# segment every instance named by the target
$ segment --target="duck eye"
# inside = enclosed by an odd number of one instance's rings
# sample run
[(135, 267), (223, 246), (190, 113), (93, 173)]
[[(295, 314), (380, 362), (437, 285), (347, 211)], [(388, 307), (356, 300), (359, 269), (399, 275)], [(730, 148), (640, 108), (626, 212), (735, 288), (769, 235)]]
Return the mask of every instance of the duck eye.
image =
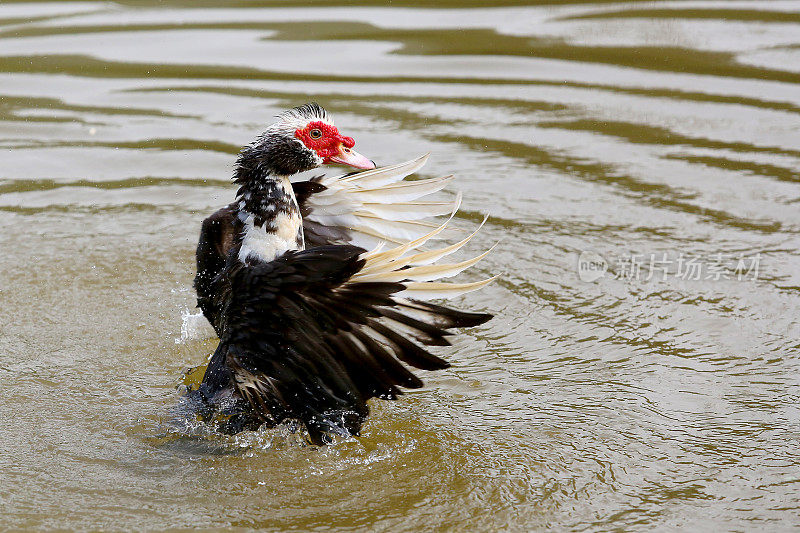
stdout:
[(318, 139), (322, 137), (322, 132), (318, 129), (313, 129), (309, 132), (309, 136), (313, 139)]

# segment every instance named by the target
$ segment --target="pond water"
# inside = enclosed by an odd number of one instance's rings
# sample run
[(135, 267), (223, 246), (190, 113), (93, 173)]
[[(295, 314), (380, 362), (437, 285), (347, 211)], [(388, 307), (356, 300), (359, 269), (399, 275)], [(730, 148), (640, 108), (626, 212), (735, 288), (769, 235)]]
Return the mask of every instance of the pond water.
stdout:
[[(12, 528), (125, 529), (210, 528), (397, 531), (791, 529), (800, 525), (800, 5), (798, 1), (573, 3), (559, 0), (535, 7), (512, 1), (284, 1), (174, 1), (134, 0), (117, 2), (2, 2), (0, 12), (0, 526)], [(427, 386), (394, 402), (376, 401), (362, 436), (321, 449), (303, 445), (286, 428), (227, 437), (171, 423), (182, 369), (203, 363), (216, 340), (181, 331), (185, 314), (194, 312), (194, 249), (201, 219), (232, 199), (231, 170), (236, 153), (282, 110), (312, 100), (326, 106), (360, 151), (383, 165), (433, 153), (420, 177), (454, 174), (466, 201), (457, 219), (465, 228), (490, 215), (471, 252), (502, 243), (461, 280), (503, 272), (497, 283), (457, 300), (460, 306), (495, 313), (495, 320), (461, 334), (445, 353), (453, 368), (423, 375)]]

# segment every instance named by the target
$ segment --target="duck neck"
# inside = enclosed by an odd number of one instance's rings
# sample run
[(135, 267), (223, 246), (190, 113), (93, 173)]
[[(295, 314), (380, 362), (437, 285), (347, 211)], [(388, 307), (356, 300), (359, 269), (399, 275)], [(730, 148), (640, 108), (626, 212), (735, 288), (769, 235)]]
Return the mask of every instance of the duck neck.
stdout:
[(254, 179), (245, 179), (237, 174), (236, 182), (242, 184), (237, 194), (238, 217), (244, 226), (241, 236), (241, 244), (238, 259), (245, 264), (256, 261), (270, 262), (290, 250), (302, 250), (304, 246), (302, 220), (298, 204), (288, 176), (281, 176), (266, 172)]

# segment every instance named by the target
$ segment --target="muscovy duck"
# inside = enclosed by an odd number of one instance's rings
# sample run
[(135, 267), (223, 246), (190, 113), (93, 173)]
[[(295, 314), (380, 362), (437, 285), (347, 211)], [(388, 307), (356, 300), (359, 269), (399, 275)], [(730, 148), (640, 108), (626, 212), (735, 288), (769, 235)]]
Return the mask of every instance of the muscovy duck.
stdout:
[[(221, 339), (198, 388), (188, 394), (201, 407), (200, 416), (228, 434), (294, 419), (305, 425), (312, 444), (328, 443), (332, 434), (357, 435), (369, 412), (367, 401), (371, 398), (395, 399), (406, 388), (420, 388), (424, 383), (401, 363), (429, 371), (450, 366), (422, 346), (448, 346), (449, 328), (475, 326), (490, 320), (490, 314), (464, 312), (424, 301), (469, 292), (490, 283), (494, 278), (472, 283), (448, 283), (434, 281), (464, 271), (487, 254), (452, 264), (435, 263), (464, 246), (474, 234), (444, 248), (421, 251), (420, 247), (439, 235), (459, 208), (460, 196), (453, 202), (417, 201), (420, 197), (441, 190), (453, 177), (401, 181), (424, 165), (428, 156), (397, 165), (376, 169), (373, 162), (353, 150), (354, 140), (340, 134), (329, 114), (317, 104), (307, 104), (283, 113), (258, 139), (239, 153), (233, 181), (239, 186), (235, 202), (204, 219), (197, 251), (196, 288), (199, 306)], [(366, 170), (330, 179), (320, 178), (291, 183), (288, 177), (332, 162)], [(441, 226), (420, 221), (425, 218), (450, 213), (450, 219)]]

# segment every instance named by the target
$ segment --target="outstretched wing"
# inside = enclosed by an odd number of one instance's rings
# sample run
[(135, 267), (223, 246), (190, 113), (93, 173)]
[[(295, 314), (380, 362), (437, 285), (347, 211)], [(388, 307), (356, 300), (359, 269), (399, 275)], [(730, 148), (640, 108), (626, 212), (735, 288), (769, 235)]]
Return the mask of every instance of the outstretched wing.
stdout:
[[(463, 312), (408, 297), (419, 296), (423, 298), (460, 294), (479, 288), (492, 280), (463, 284), (450, 284), (431, 280), (453, 275), (478, 259), (445, 265), (421, 265), (430, 260), (431, 252), (403, 255), (413, 242), (386, 252), (367, 253), (364, 249), (349, 245), (329, 245), (301, 251), (291, 251), (271, 262), (248, 267), (232, 262), (227, 271), (231, 291), (226, 312), (226, 330), (222, 340), (227, 349), (226, 364), (232, 375), (234, 386), (264, 421), (277, 422), (287, 417), (304, 421), (316, 443), (328, 432), (356, 434), (368, 411), (366, 401), (373, 396), (392, 400), (402, 393), (401, 388), (420, 388), (423, 382), (404, 365), (429, 370), (446, 368), (449, 363), (429, 352), (426, 346), (447, 346), (451, 328), (478, 325), (492, 318), (489, 314)], [(441, 255), (454, 251), (452, 246), (438, 251)], [(443, 225), (420, 240), (430, 239)]]
[[(428, 159), (427, 154), (412, 161), (348, 175), (327, 178), (323, 177), (294, 183), (293, 188), (302, 213), (306, 247), (330, 244), (350, 244), (370, 249), (380, 242), (403, 243), (426, 234), (435, 226), (422, 219), (450, 213), (459, 200), (436, 202), (418, 200), (424, 196), (437, 192), (451, 181), (452, 177), (407, 181), (403, 180), (421, 168)], [(221, 311), (213, 282), (222, 270), (238, 229), (233, 207), (227, 205), (203, 221), (196, 254), (197, 270), (195, 285), (198, 297), (198, 305), (217, 333), (221, 334)]]
[(344, 176), (322, 177), (293, 184), (303, 218), (306, 246), (317, 246), (327, 244), (351, 244), (369, 249), (381, 242), (400, 244), (423, 236), (437, 226), (422, 219), (449, 214), (457, 201), (426, 201), (419, 198), (438, 192), (452, 180), (453, 176), (416, 180), (404, 179), (420, 169), (428, 159), (426, 155), (408, 162), (350, 174)]

